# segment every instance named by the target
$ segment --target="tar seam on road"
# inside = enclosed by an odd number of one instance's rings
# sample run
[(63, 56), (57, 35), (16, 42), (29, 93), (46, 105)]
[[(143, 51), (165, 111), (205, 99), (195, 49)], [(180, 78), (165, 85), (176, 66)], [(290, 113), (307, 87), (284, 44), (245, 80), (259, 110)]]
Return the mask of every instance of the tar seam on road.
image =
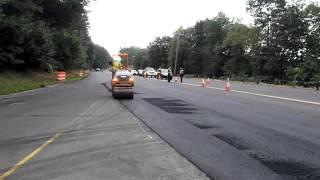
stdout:
[(18, 169), (29, 161), (38, 154), (45, 148), (52, 143), (62, 134), (60, 133), (56, 133), (56, 134), (39, 147), (36, 149), (31, 153), (25, 157), (12, 167), (0, 176), (0, 180), (5, 180), (3, 179), (11, 175), (18, 170)]

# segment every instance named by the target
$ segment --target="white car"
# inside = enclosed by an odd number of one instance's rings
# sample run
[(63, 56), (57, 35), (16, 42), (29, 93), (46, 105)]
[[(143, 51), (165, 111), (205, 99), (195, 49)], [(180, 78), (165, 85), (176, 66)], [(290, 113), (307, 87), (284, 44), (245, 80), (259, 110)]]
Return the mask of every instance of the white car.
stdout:
[(157, 74), (155, 70), (153, 69), (155, 68), (150, 67), (146, 67), (144, 70), (143, 76), (146, 77), (156, 77)]
[(138, 72), (135, 70), (131, 70), (130, 73), (131, 71), (131, 75), (138, 75)]

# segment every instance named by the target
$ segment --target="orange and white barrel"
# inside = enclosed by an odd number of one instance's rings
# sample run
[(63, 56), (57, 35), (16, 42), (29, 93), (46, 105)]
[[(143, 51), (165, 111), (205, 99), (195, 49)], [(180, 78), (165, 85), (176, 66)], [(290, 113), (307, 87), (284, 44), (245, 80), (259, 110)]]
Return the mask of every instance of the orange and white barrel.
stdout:
[(60, 71), (58, 72), (57, 73), (57, 80), (60, 81), (65, 81), (66, 79), (66, 72)]
[(231, 86), (229, 81), (228, 80), (225, 86), (225, 91), (231, 91)]
[(83, 77), (83, 70), (80, 70), (79, 75), (79, 77)]

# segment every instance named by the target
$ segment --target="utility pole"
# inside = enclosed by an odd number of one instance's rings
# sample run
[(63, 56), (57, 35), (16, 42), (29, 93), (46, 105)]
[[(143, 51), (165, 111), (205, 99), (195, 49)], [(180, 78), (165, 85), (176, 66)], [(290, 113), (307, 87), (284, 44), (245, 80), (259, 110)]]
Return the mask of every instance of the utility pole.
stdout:
[(177, 40), (176, 53), (175, 60), (174, 71), (174, 75), (176, 75), (176, 69), (178, 56), (179, 46), (180, 45), (179, 34)]

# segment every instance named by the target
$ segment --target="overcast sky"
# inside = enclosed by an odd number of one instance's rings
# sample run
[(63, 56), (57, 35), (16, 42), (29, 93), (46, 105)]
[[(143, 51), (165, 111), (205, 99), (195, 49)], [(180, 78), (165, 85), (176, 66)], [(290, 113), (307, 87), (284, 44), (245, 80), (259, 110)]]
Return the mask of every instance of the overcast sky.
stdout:
[(146, 47), (155, 37), (167, 35), (172, 36), (173, 32), (181, 26), (185, 28), (192, 26), (199, 20), (215, 17), (218, 13), (220, 11), (224, 12), (227, 16), (242, 19), (243, 23), (250, 24), (252, 20), (246, 12), (246, 0), (95, 0), (97, 1), (92, 1), (88, 8), (89, 12), (89, 19), (90, 27), (89, 32), (93, 42), (105, 47), (111, 55), (117, 53), (121, 47), (127, 47), (131, 46)]

